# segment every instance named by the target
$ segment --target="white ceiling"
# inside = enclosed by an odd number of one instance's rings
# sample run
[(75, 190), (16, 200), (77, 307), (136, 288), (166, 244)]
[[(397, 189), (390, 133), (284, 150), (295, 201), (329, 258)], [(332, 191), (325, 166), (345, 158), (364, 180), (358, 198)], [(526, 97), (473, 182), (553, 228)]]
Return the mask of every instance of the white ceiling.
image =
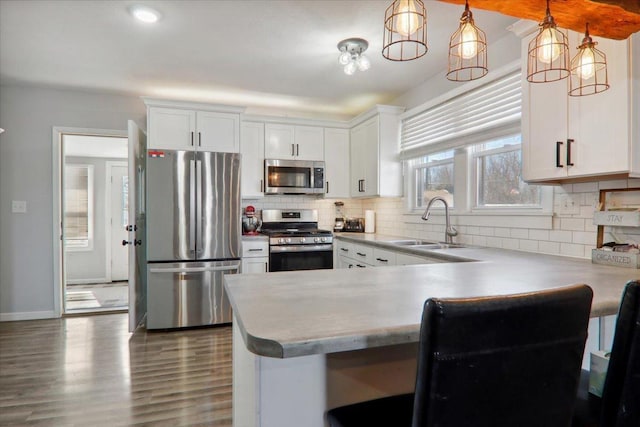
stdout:
[[(429, 52), (418, 60), (399, 63), (384, 59), (381, 55), (384, 13), (391, 0), (342, 1), (338, 0), (257, 1), (144, 1), (60, 0), (48, 1), (0, 0), (0, 82), (7, 84), (29, 84), (218, 103), (284, 111), (298, 111), (327, 116), (353, 116), (376, 104), (390, 101), (446, 68), (448, 39), (457, 26), (463, 7), (427, 0)], [(338, 62), (337, 41), (351, 37), (362, 37), (369, 41), (370, 70), (347, 77)], [(474, 11), (477, 24), (486, 31), (489, 43), (507, 34), (506, 27), (516, 19), (490, 12)], [(131, 17), (126, 9), (135, 4), (151, 6), (163, 15), (157, 24), (142, 24)]]

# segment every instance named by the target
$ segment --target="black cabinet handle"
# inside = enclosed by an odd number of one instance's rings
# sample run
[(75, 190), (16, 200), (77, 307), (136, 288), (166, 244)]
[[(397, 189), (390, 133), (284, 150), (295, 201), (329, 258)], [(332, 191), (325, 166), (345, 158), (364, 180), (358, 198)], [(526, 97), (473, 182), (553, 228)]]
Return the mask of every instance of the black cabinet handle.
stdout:
[(299, 144), (296, 144), (296, 156), (299, 156)]
[(563, 142), (561, 141), (557, 141), (556, 144), (556, 167), (560, 168), (564, 167), (560, 162), (560, 153), (561, 145), (563, 145)]
[(340, 248), (341, 251), (348, 252), (349, 250), (345, 248)]
[(292, 150), (292, 154), (290, 155), (295, 156), (295, 149), (294, 144), (291, 144)]
[(358, 264), (356, 264), (357, 267), (362, 268), (366, 268), (366, 266)]
[(261, 178), (260, 183), (260, 192), (264, 192), (264, 182)]
[(198, 132), (198, 146), (201, 146), (201, 132)]
[(329, 191), (329, 183), (327, 180), (326, 185), (326, 192), (328, 195)]
[(191, 132), (191, 146), (195, 145), (194, 144), (194, 132)]
[(261, 252), (264, 250), (261, 248), (253, 248), (251, 249), (247, 250), (250, 252)]
[(366, 254), (358, 252), (357, 251), (357, 255), (364, 257), (366, 257)]
[(574, 164), (571, 159), (571, 144), (574, 143), (574, 139), (567, 139), (567, 153), (566, 160), (567, 166), (574, 166)]
[(386, 259), (376, 258), (377, 261), (382, 262), (388, 262), (388, 260)]

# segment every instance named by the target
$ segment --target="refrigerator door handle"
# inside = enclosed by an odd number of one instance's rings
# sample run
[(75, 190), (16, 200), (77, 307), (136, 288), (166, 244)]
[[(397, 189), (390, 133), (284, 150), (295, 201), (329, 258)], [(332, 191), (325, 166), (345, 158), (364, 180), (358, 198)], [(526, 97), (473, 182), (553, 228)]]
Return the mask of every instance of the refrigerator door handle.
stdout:
[(195, 247), (196, 251), (196, 258), (200, 256), (202, 252), (202, 245), (203, 241), (202, 230), (202, 210), (203, 206), (202, 199), (202, 160), (196, 160), (196, 171), (195, 210), (196, 234), (196, 243)]
[(162, 268), (150, 268), (149, 271), (151, 273), (195, 273), (199, 272), (222, 271), (238, 271), (240, 267), (239, 263), (238, 265), (223, 266), (211, 267), (202, 267), (182, 268), (178, 267)]
[(196, 164), (195, 160), (190, 160), (189, 180), (189, 244), (190, 252), (195, 251), (196, 241), (196, 181)]

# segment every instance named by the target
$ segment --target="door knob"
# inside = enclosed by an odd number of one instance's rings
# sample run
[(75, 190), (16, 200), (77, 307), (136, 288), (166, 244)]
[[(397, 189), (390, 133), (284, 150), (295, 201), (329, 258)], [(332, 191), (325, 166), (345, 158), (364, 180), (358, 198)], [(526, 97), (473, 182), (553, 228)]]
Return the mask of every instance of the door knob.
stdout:
[(126, 231), (137, 231), (137, 225), (127, 225), (125, 228)]

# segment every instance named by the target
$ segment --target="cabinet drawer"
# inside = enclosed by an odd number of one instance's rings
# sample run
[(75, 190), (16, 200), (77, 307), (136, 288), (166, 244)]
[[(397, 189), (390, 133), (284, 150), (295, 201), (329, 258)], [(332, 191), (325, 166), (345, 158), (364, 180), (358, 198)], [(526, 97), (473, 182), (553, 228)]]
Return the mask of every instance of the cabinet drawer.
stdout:
[(355, 256), (354, 253), (352, 246), (350, 243), (340, 240), (336, 240), (335, 245), (337, 256), (345, 256), (350, 257)]
[(242, 258), (249, 257), (263, 257), (268, 256), (268, 241), (264, 240), (256, 241), (250, 241), (244, 240), (242, 243)]
[(378, 248), (374, 248), (373, 253), (373, 264), (376, 266), (392, 266), (396, 265), (396, 258), (397, 254), (395, 252)]
[(351, 251), (349, 256), (357, 261), (368, 263), (373, 265), (374, 260), (373, 251), (373, 247), (365, 245), (356, 244), (352, 244)]

